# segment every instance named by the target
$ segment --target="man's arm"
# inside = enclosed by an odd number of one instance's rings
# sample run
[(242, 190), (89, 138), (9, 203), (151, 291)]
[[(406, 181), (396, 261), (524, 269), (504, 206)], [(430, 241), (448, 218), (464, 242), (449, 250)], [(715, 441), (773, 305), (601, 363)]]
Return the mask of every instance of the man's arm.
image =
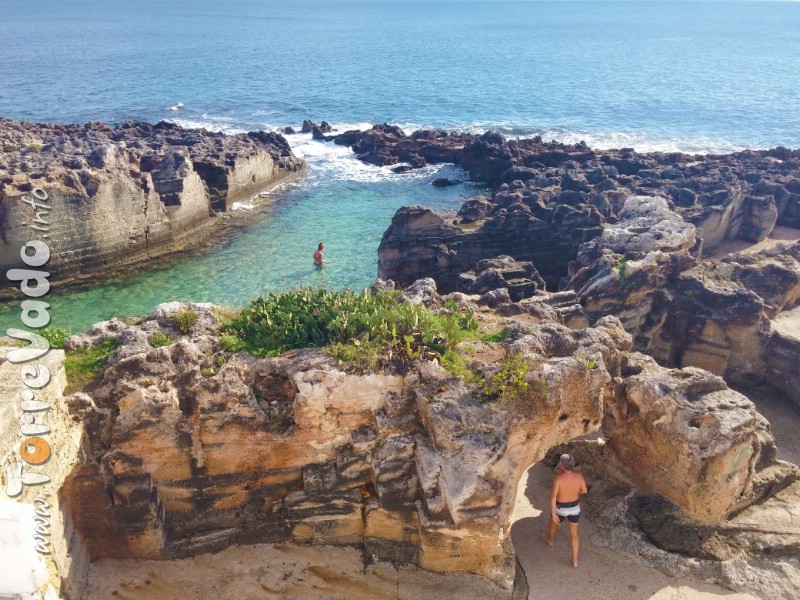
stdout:
[(589, 492), (588, 491), (585, 479), (582, 475), (581, 478), (581, 488), (579, 493), (582, 494), (586, 494)]
[(556, 505), (559, 488), (560, 481), (558, 476), (554, 477), (550, 499), (551, 517), (554, 523), (560, 523), (560, 522), (556, 513)]

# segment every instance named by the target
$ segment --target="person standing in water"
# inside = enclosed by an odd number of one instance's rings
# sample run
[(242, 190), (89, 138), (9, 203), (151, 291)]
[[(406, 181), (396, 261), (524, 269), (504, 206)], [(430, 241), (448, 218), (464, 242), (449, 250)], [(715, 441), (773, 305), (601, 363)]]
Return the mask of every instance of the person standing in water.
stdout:
[(581, 494), (586, 494), (588, 490), (583, 476), (575, 471), (576, 462), (575, 458), (568, 454), (562, 454), (556, 467), (556, 474), (553, 479), (552, 489), (550, 501), (551, 507), (551, 518), (548, 531), (541, 534), (546, 545), (553, 546), (556, 530), (566, 518), (569, 522), (572, 551), (572, 566), (577, 569), (579, 547), (578, 526), (580, 511), (579, 499)]
[(320, 242), (316, 251), (313, 255), (313, 259), (315, 266), (322, 266), (324, 262), (327, 262), (323, 259), (323, 255), (324, 243)]

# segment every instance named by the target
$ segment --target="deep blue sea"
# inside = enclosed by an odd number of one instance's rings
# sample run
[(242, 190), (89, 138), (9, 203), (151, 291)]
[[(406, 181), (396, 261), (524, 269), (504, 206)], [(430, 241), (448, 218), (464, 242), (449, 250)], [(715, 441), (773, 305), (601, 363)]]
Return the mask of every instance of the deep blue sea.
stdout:
[[(303, 119), (326, 120), (343, 129), (378, 122), (473, 131), (493, 129), (516, 136), (537, 135), (566, 142), (584, 141), (596, 148), (632, 146), (640, 150), (723, 152), (749, 147), (800, 146), (800, 2), (581, 1), (293, 0), (157, 0), (4, 0), (0, 5), (0, 115), (27, 120), (60, 122), (162, 120), (232, 132), (300, 124)], [(358, 163), (348, 151), (298, 135), (289, 138), (296, 152), (310, 160), (309, 178), (276, 195), (263, 221), (214, 251), (168, 263), (79, 292), (52, 289), (53, 325), (76, 331), (110, 315), (143, 314), (160, 301), (173, 299), (220, 302), (239, 306), (259, 294), (296, 285), (326, 285), (338, 288), (367, 286), (376, 276), (378, 242), (394, 211), (404, 204), (423, 204), (454, 212), (465, 198), (483, 191), (474, 183), (439, 191), (428, 184), (439, 175), (461, 176), (453, 167), (432, 168), (405, 176)], [(319, 239), (326, 241), (330, 263), (320, 274), (307, 267)], [(0, 327), (18, 324), (15, 302), (0, 308)]]

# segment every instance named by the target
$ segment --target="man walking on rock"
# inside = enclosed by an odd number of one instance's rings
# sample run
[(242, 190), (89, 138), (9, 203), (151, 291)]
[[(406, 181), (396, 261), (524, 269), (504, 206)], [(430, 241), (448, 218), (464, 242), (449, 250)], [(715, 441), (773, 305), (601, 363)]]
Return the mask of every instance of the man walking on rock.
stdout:
[(551, 518), (548, 531), (541, 534), (545, 543), (552, 547), (556, 531), (566, 518), (569, 522), (569, 527), (572, 549), (572, 566), (577, 569), (579, 547), (578, 526), (580, 511), (579, 496), (588, 492), (583, 475), (573, 471), (576, 464), (575, 458), (568, 454), (562, 454), (556, 467), (556, 474), (553, 479), (550, 502)]

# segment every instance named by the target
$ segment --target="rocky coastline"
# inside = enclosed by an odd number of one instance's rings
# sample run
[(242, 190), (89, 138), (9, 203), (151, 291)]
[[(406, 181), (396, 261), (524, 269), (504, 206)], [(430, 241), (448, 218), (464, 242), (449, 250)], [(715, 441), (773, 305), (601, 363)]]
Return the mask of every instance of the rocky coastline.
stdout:
[[(102, 279), (119, 270), (154, 260), (174, 252), (191, 249), (230, 228), (230, 209), (235, 202), (246, 202), (263, 191), (304, 172), (306, 163), (293, 155), (285, 139), (280, 134), (261, 132), (233, 135), (186, 129), (164, 121), (154, 125), (130, 121), (113, 127), (100, 122), (81, 125), (35, 124), (0, 118), (0, 267), (4, 271), (22, 266), (18, 251), (37, 231), (32, 230), (36, 225), (47, 231), (52, 277), (64, 282)], [(0, 295), (10, 296), (13, 291), (8, 280)]]
[[(462, 367), (447, 367), (444, 353), (421, 353), (405, 338), (407, 363), (401, 368), (354, 366), (324, 347), (296, 349), (277, 356), (256, 356), (230, 344), (230, 313), (208, 304), (163, 303), (142, 321), (105, 321), (65, 341), (66, 356), (112, 347), (95, 379), (75, 393), (56, 395), (61, 430), (81, 447), (60, 463), (58, 499), (65, 532), (59, 567), (63, 592), (80, 598), (91, 561), (106, 559), (180, 559), (245, 544), (333, 546), (354, 548), (364, 565), (407, 564), (435, 573), (471, 573), (492, 583), (498, 598), (525, 599), (529, 588), (511, 540), (512, 512), (527, 468), (567, 449), (580, 458), (593, 489), (586, 506), (608, 546), (670, 572), (712, 581), (766, 598), (792, 600), (800, 588), (800, 535), (795, 528), (800, 468), (780, 459), (770, 424), (742, 391), (753, 385), (772, 385), (797, 409), (800, 339), (777, 323), (800, 303), (800, 242), (771, 240), (776, 227), (800, 230), (800, 151), (783, 149), (720, 156), (594, 151), (585, 146), (424, 131), (409, 135), (387, 125), (336, 136), (309, 121), (302, 127), (316, 138), (350, 146), (363, 161), (408, 169), (439, 162), (455, 163), (492, 187), (491, 196), (466, 201), (456, 216), (443, 216), (419, 205), (398, 209), (379, 247), (379, 276), (371, 296), (398, 287), (397, 304), (419, 306), (440, 316), (461, 312), (475, 316), (485, 334), (452, 347)], [(227, 209), (237, 162), (211, 173), (195, 146), (234, 144), (230, 137), (129, 123), (107, 132), (127, 147), (149, 130), (151, 135), (201, 140), (166, 159), (174, 182), (175, 164), (194, 165), (180, 180), (202, 179), (208, 209)], [(487, 381), (509, 382), (514, 372), (522, 374), (514, 385), (527, 392), (506, 401), (486, 400)], [(270, 152), (287, 152), (277, 136), (235, 137), (236, 144), (270, 144)], [(289, 153), (273, 159), (273, 175), (303, 168)], [(708, 258), (730, 241), (748, 242), (752, 248)], [(191, 193), (173, 186), (156, 191), (152, 201)], [(101, 173), (122, 150), (112, 145), (103, 151)], [(141, 175), (150, 187), (159, 162)], [(349, 341), (360, 348), (371, 338), (362, 336)], [(59, 353), (50, 369), (60, 373)], [(0, 356), (0, 370), (12, 367)], [(603, 441), (585, 439), (600, 432)]]
[[(799, 408), (796, 373), (800, 340), (777, 327), (780, 319), (799, 304), (800, 280), (800, 151), (783, 148), (713, 156), (672, 153), (638, 153), (631, 149), (595, 152), (583, 144), (569, 145), (533, 139), (508, 140), (492, 132), (481, 135), (420, 131), (408, 135), (395, 126), (377, 125), (366, 131), (353, 131), (324, 138), (353, 148), (359, 158), (369, 163), (414, 168), (439, 162), (453, 162), (492, 186), (491, 195), (467, 200), (454, 218), (437, 214), (425, 207), (411, 206), (398, 209), (379, 246), (379, 276), (404, 286), (422, 277), (432, 277), (442, 292), (493, 293), (484, 299), (489, 303), (531, 296), (541, 289), (565, 294), (563, 311), (592, 322), (605, 315), (616, 315), (633, 337), (634, 347), (669, 367), (700, 366), (738, 385), (757, 385), (766, 381), (781, 391)], [(732, 242), (756, 247), (713, 259), (706, 257)], [(778, 227), (791, 233), (788, 240), (760, 247)], [(501, 256), (512, 260), (486, 267)]]
[[(501, 301), (492, 309), (477, 295), (439, 295), (431, 278), (408, 287), (400, 301), (423, 304), (433, 311), (446, 311), (455, 304), (474, 311), (485, 327), (506, 332), (502, 341), (473, 341), (461, 347), (473, 370), (488, 378), (502, 370), (510, 357), (522, 356), (537, 368), (529, 376), (535, 392), (512, 404), (482, 401), (476, 384), (446, 370), (435, 360), (421, 359), (404, 372), (354, 370), (321, 350), (299, 350), (268, 359), (229, 350), (224, 341), (225, 312), (209, 304), (163, 304), (141, 323), (102, 322), (64, 344), (68, 354), (113, 342), (115, 347), (98, 382), (56, 401), (72, 437), (82, 439), (77, 456), (65, 462), (58, 502), (71, 532), (65, 555), (80, 558), (64, 582), (74, 597), (81, 595), (89, 563), (101, 559), (176, 559), (242, 544), (300, 544), (355, 547), (367, 563), (409, 564), (438, 573), (464, 572), (481, 575), (496, 584), (498, 597), (525, 597), (510, 538), (511, 514), (520, 480), (531, 463), (549, 460), (554, 448), (567, 442), (598, 483), (591, 502), (600, 505), (621, 500), (617, 486), (627, 487), (623, 514), (648, 501), (664, 519), (619, 531), (614, 540), (639, 533), (668, 555), (676, 551), (674, 536), (663, 535), (678, 523), (687, 539), (700, 532), (701, 542), (677, 550), (695, 559), (745, 561), (751, 574), (738, 587), (757, 592), (767, 588), (769, 560), (794, 560), (800, 537), (754, 528), (749, 546), (719, 545), (720, 536), (735, 534), (728, 521), (744, 511), (757, 524), (760, 504), (794, 485), (800, 476), (798, 467), (778, 460), (770, 426), (747, 397), (727, 387), (723, 379), (698, 368), (670, 369), (631, 349), (633, 340), (616, 317), (602, 317), (590, 327), (569, 328), (560, 322), (560, 295), (544, 292), (520, 301)], [(572, 441), (602, 429), (605, 444), (584, 446)], [(188, 328), (182, 318), (188, 311), (197, 316)]]

